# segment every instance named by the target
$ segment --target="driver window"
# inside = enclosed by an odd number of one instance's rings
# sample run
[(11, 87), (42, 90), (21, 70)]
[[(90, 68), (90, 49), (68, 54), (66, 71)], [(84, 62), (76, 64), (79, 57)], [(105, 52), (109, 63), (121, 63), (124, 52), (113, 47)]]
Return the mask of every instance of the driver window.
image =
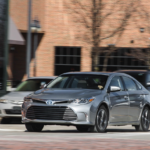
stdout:
[(114, 86), (119, 87), (123, 92), (124, 88), (121, 78), (118, 76), (117, 76), (113, 78), (110, 83), (110, 86)]

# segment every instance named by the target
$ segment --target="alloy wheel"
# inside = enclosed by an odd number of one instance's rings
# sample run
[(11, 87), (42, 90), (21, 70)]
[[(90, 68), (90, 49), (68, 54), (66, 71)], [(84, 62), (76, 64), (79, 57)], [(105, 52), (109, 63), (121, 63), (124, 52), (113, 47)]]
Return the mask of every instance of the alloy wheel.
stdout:
[(139, 125), (135, 125), (136, 132), (137, 131), (148, 131), (149, 130), (150, 120), (150, 114), (148, 106), (147, 108), (146, 106), (143, 110), (140, 121), (140, 124)]
[(105, 109), (99, 109), (99, 110), (97, 114), (97, 125), (100, 131), (105, 131), (105, 130), (107, 126), (107, 119), (108, 121), (107, 117), (107, 113)]
[(144, 128), (144, 129), (148, 129), (149, 127), (149, 110), (148, 109), (144, 109), (144, 110), (142, 114), (142, 124)]

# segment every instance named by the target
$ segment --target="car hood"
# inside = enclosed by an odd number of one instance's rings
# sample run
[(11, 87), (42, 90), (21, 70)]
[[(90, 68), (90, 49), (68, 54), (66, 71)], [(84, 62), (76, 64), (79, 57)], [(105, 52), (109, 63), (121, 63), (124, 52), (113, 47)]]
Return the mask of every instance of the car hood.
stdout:
[(12, 100), (19, 101), (23, 101), (25, 96), (29, 95), (29, 94), (34, 92), (32, 91), (26, 91), (28, 92), (25, 91), (23, 92), (11, 92), (1, 97), (1, 99)]
[(72, 90), (68, 89), (59, 90), (57, 89), (58, 90), (52, 89), (41, 89), (43, 90), (39, 90), (34, 93), (35, 94), (30, 94), (29, 96), (33, 98), (42, 99), (57, 99), (61, 100), (68, 99), (83, 98), (88, 98), (93, 97), (97, 95), (101, 94), (102, 91), (100, 90), (84, 89), (74, 89), (76, 90), (70, 89)]

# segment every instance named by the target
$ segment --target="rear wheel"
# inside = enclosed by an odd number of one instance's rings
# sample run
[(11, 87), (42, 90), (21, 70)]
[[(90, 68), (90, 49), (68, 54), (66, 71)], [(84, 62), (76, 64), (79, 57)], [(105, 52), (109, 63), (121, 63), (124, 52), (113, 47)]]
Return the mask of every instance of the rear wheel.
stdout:
[(150, 122), (150, 112), (148, 107), (145, 107), (143, 110), (142, 115), (141, 113), (140, 125), (136, 125), (135, 127), (136, 131), (148, 131), (149, 130)]
[(30, 132), (41, 132), (44, 126), (43, 124), (39, 124), (35, 123), (31, 124), (32, 123), (27, 123), (26, 125), (25, 123), (26, 129)]
[(90, 127), (86, 126), (76, 126), (77, 130), (80, 132), (88, 132), (88, 131)]

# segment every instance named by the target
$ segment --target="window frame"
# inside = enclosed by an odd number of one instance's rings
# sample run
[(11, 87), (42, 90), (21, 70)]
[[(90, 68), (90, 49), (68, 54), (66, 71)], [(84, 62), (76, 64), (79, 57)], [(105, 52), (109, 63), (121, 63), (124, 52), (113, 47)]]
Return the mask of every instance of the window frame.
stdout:
[[(140, 84), (136, 82), (138, 89), (139, 90), (143, 90), (143, 88)], [(139, 87), (140, 85), (141, 89)]]

